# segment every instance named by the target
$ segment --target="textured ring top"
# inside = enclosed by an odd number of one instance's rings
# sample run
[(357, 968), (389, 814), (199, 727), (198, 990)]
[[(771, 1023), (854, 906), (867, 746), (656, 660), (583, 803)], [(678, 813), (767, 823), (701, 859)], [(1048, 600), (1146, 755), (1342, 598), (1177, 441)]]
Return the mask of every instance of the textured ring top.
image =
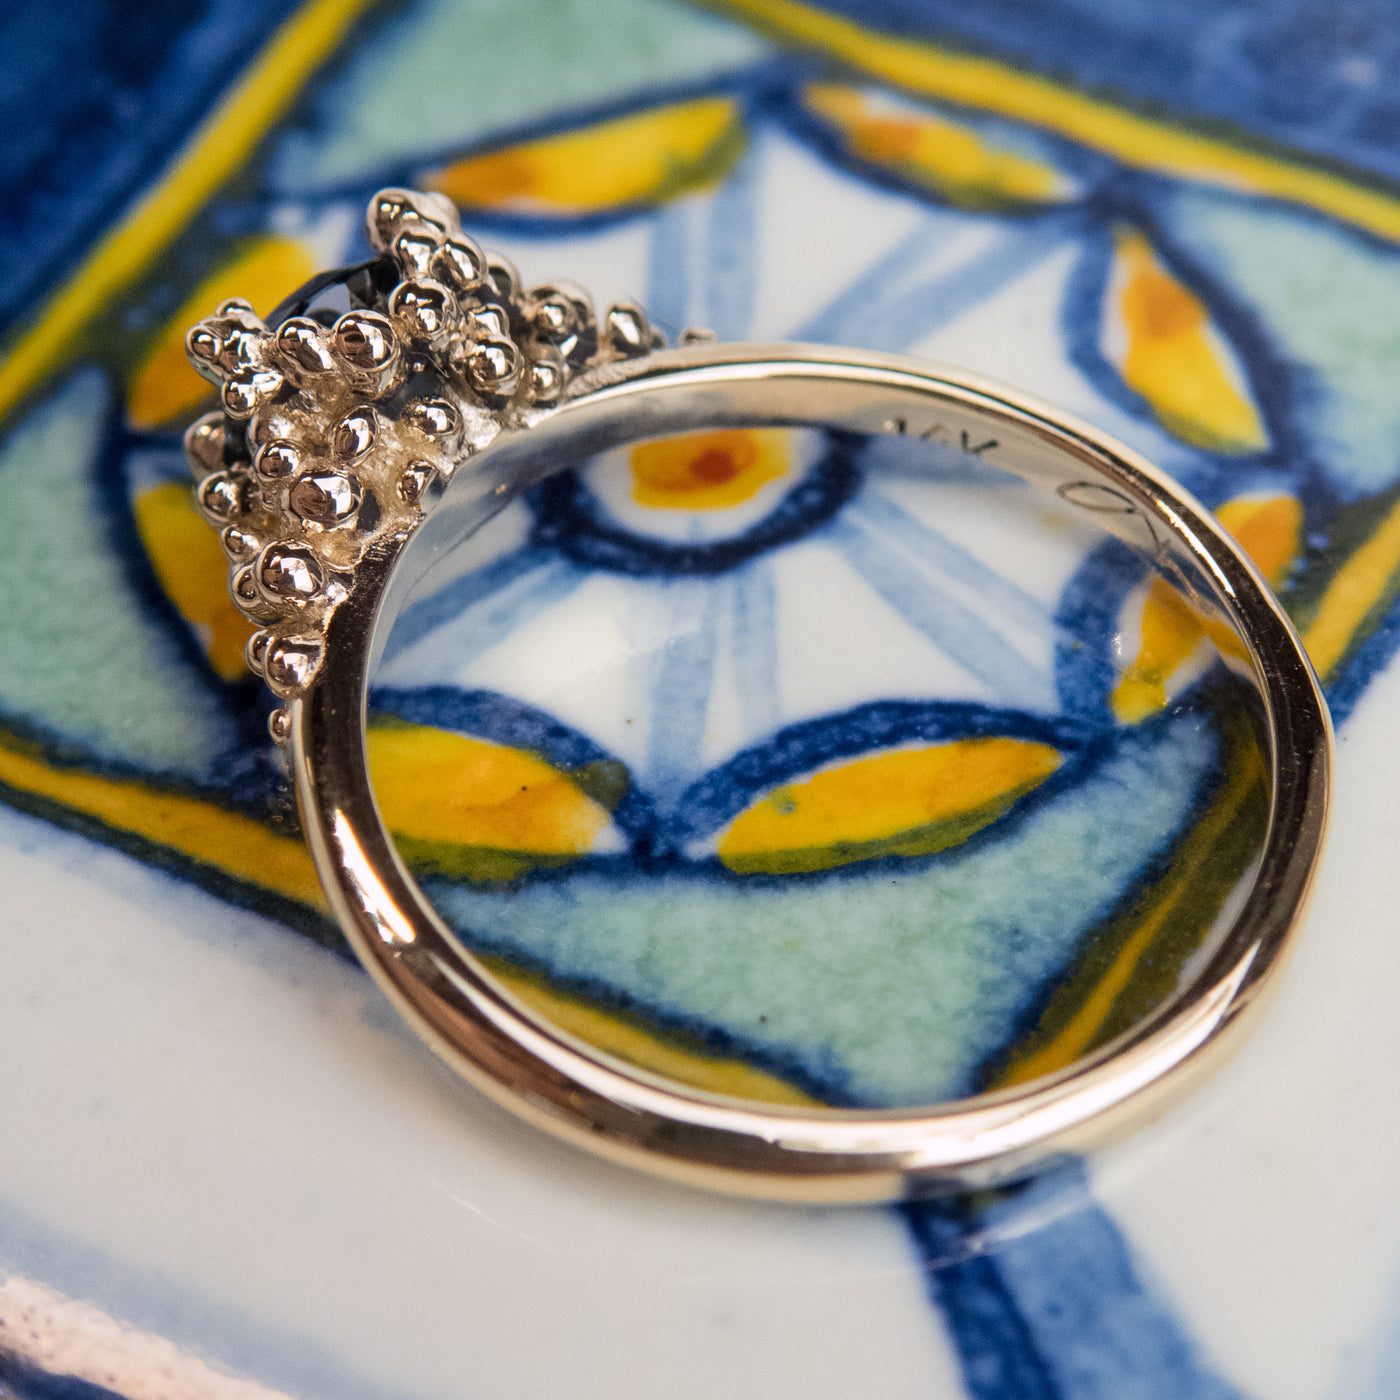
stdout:
[[(327, 895), (352, 947), (408, 1020), (449, 1063), (486, 1092), (543, 1127), (612, 1158), (696, 1184), (770, 1197), (856, 1201), (997, 1182), (1128, 1125), (1211, 1064), (1277, 969), (1302, 909), (1324, 835), (1331, 735), (1323, 698), (1295, 633), (1254, 568), (1202, 507), (1135, 454), (1063, 415), (971, 377), (897, 357), (817, 347), (692, 345), (665, 352), (636, 306), (615, 306), (598, 326), (583, 294), (556, 284), (522, 292), (513, 273), (460, 236), (451, 210), (433, 197), (385, 190), (370, 203), (369, 229), (380, 259), (315, 281), (264, 324), (237, 303), (190, 331), (190, 355), (223, 389), (225, 411), (198, 422), (188, 436), (203, 512), (222, 528), (235, 599), (263, 627), (250, 644), (250, 661), (287, 705), (274, 716), (273, 735), (288, 744), (305, 829)], [(940, 440), (1060, 496), (1148, 558), (1189, 607), (1225, 638), (1220, 655), (1257, 699), (1270, 807), (1262, 848), (1233, 906), (1171, 996), (1132, 1028), (1066, 1068), (1015, 1087), (918, 1110), (793, 1109), (737, 1100), (678, 1085), (606, 1054), (545, 1022), (498, 983), (434, 912), (397, 853), (374, 800), (364, 739), (367, 685), (401, 601), (427, 567), (519, 491), (587, 455), (642, 438), (710, 427), (812, 426)]]
[[(564, 282), (525, 289), (509, 261), (489, 257), (461, 232), (453, 205), (440, 196), (386, 188), (369, 204), (367, 234), (380, 255), (364, 264), (319, 276), (262, 321), (244, 300), (228, 300), (188, 332), (186, 346), (192, 365), (220, 390), (224, 410), (200, 418), (186, 433), (185, 448), (199, 479), (198, 508), (217, 529), (230, 562), (230, 592), (238, 608), (261, 628), (249, 643), (248, 664), (282, 700), (302, 695), (322, 664), (325, 622), (349, 593), (359, 558), (374, 541), (411, 532), (427, 502), (462, 462), (507, 426), (526, 424), (557, 400), (580, 370), (647, 353), (661, 344), (639, 306), (614, 304), (599, 323), (586, 292)], [(270, 721), (274, 739), (285, 740), (287, 717), (279, 710)]]

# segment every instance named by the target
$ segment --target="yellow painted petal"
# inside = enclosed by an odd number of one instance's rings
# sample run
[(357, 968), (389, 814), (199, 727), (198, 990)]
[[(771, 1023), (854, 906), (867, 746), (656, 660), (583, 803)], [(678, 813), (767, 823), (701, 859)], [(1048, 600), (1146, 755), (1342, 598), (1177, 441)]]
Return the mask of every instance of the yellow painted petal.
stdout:
[(719, 838), (718, 853), (724, 865), (740, 873), (797, 873), (890, 855), (921, 856), (959, 843), (1004, 814), (1015, 800), (1044, 781), (1060, 765), (1059, 751), (1047, 745), (1011, 738), (984, 738), (949, 742), (862, 757), (772, 791), (738, 816)]
[(1274, 588), (1280, 585), (1299, 551), (1302, 523), (1302, 504), (1290, 494), (1267, 497), (1240, 497), (1222, 504), (1215, 512), (1220, 522), (1234, 537)]
[[(1138, 653), (1123, 673), (1112, 695), (1112, 708), (1119, 721), (1134, 724), (1160, 711), (1167, 703), (1167, 685), (1177, 670), (1195, 653), (1203, 638), (1208, 636), (1221, 652), (1241, 655), (1240, 641), (1230, 629), (1202, 619), (1168, 583), (1155, 577), (1143, 602)], [(1302, 521), (1301, 504), (1291, 495), (1267, 497), (1240, 497), (1221, 505), (1215, 513), (1273, 586), (1280, 584), (1298, 550)]]
[(1187, 442), (1213, 451), (1243, 454), (1263, 450), (1268, 441), (1264, 425), (1230, 351), (1215, 331), (1203, 302), (1161, 265), (1147, 239), (1137, 231), (1121, 232), (1117, 240), (1117, 308), (1125, 338), (1121, 369), (1125, 382), (1146, 400), (1164, 427)]
[(541, 978), (495, 958), (483, 958), (490, 971), (526, 1005), (555, 1026), (594, 1047), (674, 1081), (733, 1098), (799, 1106), (819, 1106), (820, 1102), (778, 1077), (752, 1067), (739, 1059), (716, 1055), (680, 1036), (660, 1031), (638, 1017), (597, 1006), (583, 997), (558, 991)]
[(191, 368), (185, 355), (185, 335), (188, 327), (229, 297), (243, 297), (264, 313), (271, 310), (293, 289), (309, 279), (316, 271), (312, 252), (300, 242), (283, 238), (264, 238), (202, 283), (164, 327), (147, 357), (135, 373), (128, 387), (128, 417), (137, 428), (155, 427), (187, 415), (212, 395), (212, 387)]
[(184, 483), (168, 482), (141, 493), (133, 503), (137, 529), (160, 584), (180, 614), (195, 628), (218, 675), (228, 681), (247, 675), (243, 648), (253, 629), (232, 604), (227, 587), (227, 563), (215, 533), (196, 512), (191, 491)]
[(428, 187), (441, 191), (462, 207), (527, 213), (578, 214), (669, 200), (689, 190), (718, 183), (742, 149), (744, 139), (738, 105), (729, 97), (709, 97), (604, 121), (597, 125), (469, 157), (422, 177)]
[(1137, 723), (1164, 708), (1168, 698), (1166, 686), (1171, 677), (1195, 652), (1203, 637), (1202, 621), (1174, 589), (1161, 578), (1152, 581), (1143, 605), (1141, 620), (1141, 638), (1137, 655), (1121, 676), (1114, 690), (1111, 703), (1116, 717), (1124, 723)]
[(381, 813), (409, 864), (453, 877), (491, 881), (511, 879), (536, 866), (564, 863), (588, 852), (612, 820), (607, 802), (619, 798), (626, 781), (619, 764), (601, 764), (568, 776), (529, 752), (430, 727), (383, 722), (370, 726), (367, 739), (370, 768)]
[(1069, 187), (1055, 168), (1014, 150), (998, 147), (969, 125), (906, 107), (884, 111), (873, 107), (868, 96), (856, 88), (824, 83), (808, 85), (803, 94), (807, 105), (841, 131), (853, 153), (872, 164), (883, 166), (961, 206), (975, 208), (998, 208), (1027, 203), (1043, 203), (1063, 196)]
[(629, 454), (633, 499), (643, 506), (700, 511), (731, 507), (750, 500), (767, 483), (785, 474), (790, 466), (787, 433), (781, 430), (735, 429), (678, 436), (637, 445)]

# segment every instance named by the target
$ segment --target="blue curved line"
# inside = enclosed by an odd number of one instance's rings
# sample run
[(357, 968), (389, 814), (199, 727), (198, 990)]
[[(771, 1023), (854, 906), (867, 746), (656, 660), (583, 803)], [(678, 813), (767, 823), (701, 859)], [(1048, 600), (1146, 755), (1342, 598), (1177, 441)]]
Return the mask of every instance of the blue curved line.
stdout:
[[(763, 104), (794, 137), (820, 154), (827, 162), (854, 179), (935, 208), (959, 208), (956, 204), (925, 182), (908, 177), (893, 166), (865, 159), (854, 151), (845, 132), (834, 123), (817, 115), (801, 96), (804, 78), (824, 75), (814, 68), (809, 74), (793, 73), (783, 89), (772, 88)], [(909, 93), (914, 103), (931, 113), (943, 114), (985, 131), (997, 129), (1023, 138), (1034, 131), (1034, 144), (1054, 152), (1051, 158), (1062, 171), (1081, 181), (1081, 202), (1099, 182), (1116, 169), (1112, 159), (1013, 119), (1003, 119), (947, 101), (932, 101), (924, 93)], [(1035, 201), (1011, 201), (995, 211), (999, 218), (1022, 221), (1073, 207), (1077, 201), (1066, 197)]]
[(861, 479), (854, 459), (858, 436), (829, 431), (826, 450), (769, 512), (739, 534), (714, 541), (692, 540), (677, 542), (646, 536), (615, 524), (575, 470), (561, 472), (540, 484), (529, 497), (536, 519), (530, 543), (539, 550), (553, 549), (586, 568), (641, 577), (719, 575), (812, 531), (844, 506)]
[(1084, 252), (1069, 275), (1059, 321), (1068, 358), (1100, 394), (1138, 420), (1157, 424), (1156, 414), (1145, 398), (1127, 385), (1118, 367), (1107, 358), (1102, 345), (1104, 306), (1114, 258), (1111, 223), (1126, 222), (1144, 233), (1162, 264), (1201, 301), (1239, 358), (1267, 430), (1269, 445), (1258, 453), (1242, 456), (1192, 448), (1192, 459), (1172, 464), (1174, 473), (1196, 495), (1219, 498), (1222, 482), (1237, 480), (1241, 472), (1284, 467), (1296, 476), (1300, 466), (1315, 472), (1291, 419), (1290, 382), (1300, 371), (1279, 361), (1257, 321), (1240, 307), (1172, 242), (1152, 201), (1161, 183), (1149, 177), (1122, 174), (1093, 201), (1097, 221), (1085, 238)]
[(1093, 725), (1113, 722), (1108, 699), (1117, 680), (1114, 644), (1118, 634), (1118, 619), (1126, 596), (1144, 579), (1150, 566), (1124, 543), (1110, 538), (1088, 556), (1062, 589), (1055, 619), (1058, 634), (1055, 656), (1055, 683), (1063, 711)]

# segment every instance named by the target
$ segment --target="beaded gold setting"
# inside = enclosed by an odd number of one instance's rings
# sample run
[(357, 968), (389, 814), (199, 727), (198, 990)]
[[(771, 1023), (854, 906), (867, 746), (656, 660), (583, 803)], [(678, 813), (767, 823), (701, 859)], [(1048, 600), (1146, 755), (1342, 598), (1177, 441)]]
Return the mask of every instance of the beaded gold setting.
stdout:
[[(340, 314), (298, 314), (297, 295), (265, 321), (242, 299), (227, 300), (186, 335), (189, 360), (220, 392), (223, 407), (195, 421), (184, 437), (202, 515), (220, 531), (234, 603), (259, 629), (248, 642), (247, 663), (283, 702), (303, 695), (322, 667), (328, 618), (353, 590), (355, 566), (373, 540), (413, 530), (428, 498), (505, 427), (522, 426), (557, 402), (571, 379), (585, 369), (649, 353), (663, 343), (638, 305), (619, 302), (598, 318), (586, 292), (564, 281), (525, 288), (509, 261), (486, 254), (460, 230), (455, 208), (443, 196), (386, 188), (371, 198), (366, 221), (375, 260), (311, 287), (341, 289), (350, 306)], [(287, 740), (287, 711), (278, 708), (269, 723), (278, 743)], [(358, 274), (358, 296), (345, 289)]]

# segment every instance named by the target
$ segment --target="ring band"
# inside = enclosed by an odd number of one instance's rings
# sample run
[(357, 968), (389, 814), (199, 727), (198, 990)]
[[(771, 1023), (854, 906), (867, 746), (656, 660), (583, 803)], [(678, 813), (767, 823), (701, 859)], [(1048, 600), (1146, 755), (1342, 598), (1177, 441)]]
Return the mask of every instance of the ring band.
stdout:
[[(1273, 979), (1301, 914), (1323, 841), (1330, 772), (1330, 726), (1323, 697), (1296, 634), (1259, 574), (1207, 512), (1161, 473), (1094, 430), (996, 386), (912, 359), (825, 347), (694, 344), (661, 351), (639, 308), (613, 308), (600, 335), (580, 294), (554, 286), (523, 293), (505, 265), (484, 260), (437, 198), (387, 190), (370, 202), (370, 230), (384, 266), (361, 273), (361, 305), (346, 304), (345, 279), (320, 279), (336, 314), (283, 315), (267, 327), (237, 303), (191, 331), (191, 359), (224, 389), (225, 413), (199, 421), (188, 438), (204, 513), (223, 529), (236, 599), (263, 624), (249, 657), (287, 704), (273, 731), (287, 745), (306, 836), (332, 909), (356, 953), (409, 1022), (448, 1063), (491, 1096), (542, 1127), (610, 1158), (700, 1186), (781, 1199), (866, 1201), (998, 1183), (1123, 1130), (1213, 1065)], [(602, 1052), (548, 1024), (503, 987), (444, 925), (398, 855), (373, 798), (365, 735), (368, 684), (401, 601), (424, 570), (524, 489), (584, 457), (637, 440), (704, 428), (824, 427), (936, 440), (1058, 495), (1146, 557), (1206, 623), (1238, 639), (1227, 660), (1257, 696), (1268, 775), (1268, 824), (1246, 894), (1164, 1004), (1114, 1040), (1064, 1069), (1022, 1085), (917, 1110), (805, 1109), (734, 1100), (673, 1083)]]

